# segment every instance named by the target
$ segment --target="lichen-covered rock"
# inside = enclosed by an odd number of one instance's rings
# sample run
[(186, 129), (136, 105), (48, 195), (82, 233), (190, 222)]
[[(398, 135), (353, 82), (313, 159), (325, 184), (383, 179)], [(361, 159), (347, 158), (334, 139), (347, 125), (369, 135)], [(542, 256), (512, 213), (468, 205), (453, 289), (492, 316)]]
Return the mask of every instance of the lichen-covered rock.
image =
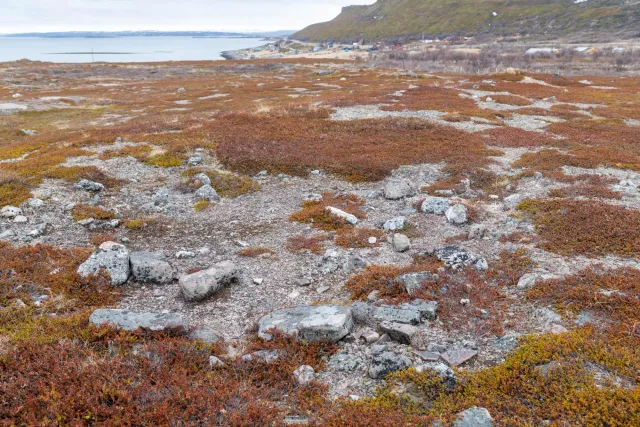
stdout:
[(156, 332), (168, 331), (178, 333), (185, 333), (188, 329), (188, 324), (181, 314), (175, 313), (161, 313), (133, 312), (128, 310), (114, 309), (98, 309), (91, 314), (89, 320), (92, 324), (98, 326), (107, 324), (119, 329), (127, 331), (131, 331), (139, 328), (144, 330)]
[(389, 321), (416, 325), (420, 323), (421, 319), (421, 313), (418, 307), (411, 309), (399, 308), (388, 306), (377, 306), (369, 305), (363, 302), (356, 302), (351, 305), (354, 317), (358, 322), (367, 324), (372, 326), (376, 326), (383, 321)]
[(309, 384), (314, 380), (315, 376), (315, 372), (312, 366), (306, 365), (301, 365), (293, 372), (293, 376), (299, 386), (305, 386)]
[(274, 311), (263, 317), (259, 322), (259, 337), (266, 340), (272, 340), (271, 330), (279, 331), (286, 335), (295, 336), (299, 339), (307, 341), (330, 341), (337, 342), (351, 332), (354, 322), (352, 311), (349, 307), (330, 305), (319, 305), (317, 306), (301, 306)]
[(369, 370), (369, 376), (374, 379), (384, 379), (389, 373), (407, 369), (412, 365), (411, 360), (404, 355), (395, 353), (390, 351), (385, 350), (378, 352), (374, 352)]
[(494, 427), (493, 419), (487, 409), (478, 407), (473, 407), (457, 414), (457, 419), (452, 426), (456, 427)]
[(206, 184), (202, 186), (196, 191), (195, 196), (199, 199), (210, 201), (220, 201), (221, 199), (215, 190), (211, 185)]
[(173, 282), (173, 273), (171, 265), (164, 260), (164, 256), (160, 253), (148, 252), (131, 252), (130, 259), (132, 274), (135, 281), (143, 283), (149, 283), (166, 284)]
[(433, 274), (429, 272), (417, 272), (415, 273), (408, 273), (397, 277), (396, 281), (403, 284), (408, 294), (411, 295), (421, 289), (423, 283), (432, 283), (436, 281)]
[(421, 211), (428, 214), (444, 215), (447, 210), (450, 206), (449, 199), (443, 197), (439, 197), (429, 196), (423, 202), (421, 206)]
[(100, 246), (84, 263), (80, 265), (77, 271), (82, 276), (96, 275), (103, 269), (109, 274), (112, 285), (117, 286), (126, 283), (130, 275), (130, 254), (125, 246), (114, 242), (103, 242)]
[(408, 324), (386, 321), (380, 322), (380, 328), (383, 332), (388, 334), (393, 340), (404, 344), (411, 344), (411, 340), (418, 332), (418, 328), (414, 326)]
[(76, 187), (87, 191), (99, 192), (104, 190), (106, 188), (103, 184), (96, 182), (84, 179), (81, 179), (76, 185)]
[(17, 216), (22, 215), (22, 211), (20, 208), (12, 206), (7, 205), (2, 208), (0, 212), (0, 216), (7, 218), (13, 218)]
[(386, 233), (387, 232), (404, 229), (405, 225), (406, 219), (404, 216), (399, 216), (386, 221), (383, 225), (383, 229)]
[(457, 225), (463, 224), (467, 222), (467, 209), (465, 205), (461, 204), (457, 204), (448, 208), (445, 213), (446, 218), (449, 223)]
[(416, 191), (412, 184), (406, 180), (396, 180), (388, 182), (384, 187), (383, 192), (385, 198), (391, 200), (395, 200), (414, 195)]
[(179, 282), (181, 292), (185, 300), (192, 302), (202, 300), (212, 295), (226, 286), (240, 280), (241, 276), (241, 270), (236, 265), (229, 261), (224, 261), (208, 269), (180, 277)]

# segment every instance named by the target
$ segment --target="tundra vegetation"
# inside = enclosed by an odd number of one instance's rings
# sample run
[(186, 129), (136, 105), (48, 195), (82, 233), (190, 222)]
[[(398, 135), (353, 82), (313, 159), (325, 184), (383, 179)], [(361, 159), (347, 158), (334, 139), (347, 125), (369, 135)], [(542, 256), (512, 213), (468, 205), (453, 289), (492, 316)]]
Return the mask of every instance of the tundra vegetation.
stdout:
[[(24, 61), (0, 65), (0, 355), (0, 423), (10, 425), (160, 424), (267, 425), (306, 423), (313, 425), (451, 425), (470, 407), (486, 408), (497, 425), (640, 425), (640, 77), (561, 77), (510, 70), (496, 74), (417, 74), (345, 61), (298, 59), (208, 63), (55, 65)], [(264, 315), (297, 306), (349, 308), (354, 313), (345, 335), (333, 341), (302, 339), (285, 331), (259, 329)], [(182, 316), (191, 326), (181, 330), (125, 329), (89, 321), (93, 312), (104, 307)], [(87, 263), (104, 256), (116, 263), (122, 253), (127, 255), (125, 284), (115, 284), (115, 264), (105, 263), (86, 275)], [(220, 285), (196, 302), (189, 299), (188, 284), (205, 276)], [(376, 377), (371, 368), (381, 356), (410, 362)], [(419, 313), (415, 319), (387, 322), (390, 313)], [(216, 329), (215, 339), (195, 332), (203, 328)], [(299, 367), (316, 374), (303, 382)], [(168, 277), (147, 275), (167, 267)], [(470, 355), (458, 364), (451, 355)], [(136, 268), (141, 259), (153, 268)], [(428, 359), (440, 360), (437, 370)]]

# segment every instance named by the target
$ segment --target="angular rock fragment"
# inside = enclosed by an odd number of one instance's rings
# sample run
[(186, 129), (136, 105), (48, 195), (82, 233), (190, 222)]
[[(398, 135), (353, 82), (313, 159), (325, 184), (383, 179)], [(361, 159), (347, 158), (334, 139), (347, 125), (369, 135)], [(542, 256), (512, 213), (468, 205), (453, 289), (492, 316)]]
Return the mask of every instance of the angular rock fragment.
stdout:
[(464, 349), (450, 349), (441, 355), (442, 359), (450, 366), (456, 367), (461, 365), (465, 363), (477, 355), (477, 351)]
[(348, 223), (352, 225), (356, 225), (358, 221), (357, 217), (342, 210), (334, 207), (328, 206), (326, 209), (333, 215), (339, 218), (343, 219)]
[(374, 379), (382, 379), (390, 373), (401, 370), (408, 369), (412, 365), (411, 360), (406, 357), (406, 356), (385, 350), (386, 351), (377, 352), (373, 354), (371, 364), (369, 370), (369, 376)]
[(413, 196), (415, 193), (415, 189), (411, 183), (407, 180), (395, 180), (387, 183), (384, 187), (383, 191), (385, 199), (393, 200), (397, 200), (406, 197)]
[(369, 305), (363, 302), (356, 302), (351, 305), (354, 317), (359, 322), (371, 325), (376, 325), (385, 320), (394, 322), (417, 325), (421, 320), (421, 312), (417, 309), (404, 309), (386, 306), (377, 306)]
[(196, 191), (195, 196), (199, 199), (210, 201), (220, 201), (221, 199), (215, 190), (211, 185), (204, 185)]
[(87, 191), (99, 192), (104, 190), (106, 188), (103, 184), (96, 182), (84, 179), (81, 179), (76, 185), (76, 187)]
[(411, 340), (418, 333), (418, 328), (414, 326), (407, 324), (400, 323), (387, 321), (380, 322), (380, 329), (391, 337), (391, 339), (400, 343), (407, 344), (411, 344)]
[(448, 222), (455, 225), (459, 225), (463, 224), (467, 222), (467, 209), (465, 205), (461, 204), (457, 204), (448, 208), (445, 214), (446, 218)]

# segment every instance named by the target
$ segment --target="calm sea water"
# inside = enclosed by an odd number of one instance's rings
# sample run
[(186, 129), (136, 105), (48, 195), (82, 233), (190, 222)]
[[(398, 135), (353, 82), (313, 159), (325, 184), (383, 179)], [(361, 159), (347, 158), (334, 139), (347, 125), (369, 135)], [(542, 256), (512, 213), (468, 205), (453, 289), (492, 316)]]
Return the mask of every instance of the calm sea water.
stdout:
[(0, 37), (0, 62), (24, 59), (54, 62), (91, 62), (93, 49), (93, 61), (118, 62), (145, 62), (189, 60), (214, 60), (223, 59), (220, 55), (224, 51), (255, 47), (265, 43), (258, 38), (203, 38), (181, 37), (133, 37), (111, 38), (22, 38)]

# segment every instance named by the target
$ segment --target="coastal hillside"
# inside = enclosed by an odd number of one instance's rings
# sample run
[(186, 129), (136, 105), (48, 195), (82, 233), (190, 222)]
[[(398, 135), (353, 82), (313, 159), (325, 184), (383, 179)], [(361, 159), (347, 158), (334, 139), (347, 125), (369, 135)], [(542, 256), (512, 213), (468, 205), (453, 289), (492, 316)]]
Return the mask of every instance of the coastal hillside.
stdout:
[(636, 0), (379, 0), (372, 5), (344, 7), (340, 15), (331, 21), (312, 25), (296, 33), (292, 37), (297, 40), (314, 41), (336, 40), (351, 41), (362, 39), (389, 40), (456, 35), (485, 35), (501, 36), (515, 34), (548, 37), (566, 34), (587, 33), (592, 35), (613, 34), (620, 36), (633, 36), (640, 33), (640, 2)]

